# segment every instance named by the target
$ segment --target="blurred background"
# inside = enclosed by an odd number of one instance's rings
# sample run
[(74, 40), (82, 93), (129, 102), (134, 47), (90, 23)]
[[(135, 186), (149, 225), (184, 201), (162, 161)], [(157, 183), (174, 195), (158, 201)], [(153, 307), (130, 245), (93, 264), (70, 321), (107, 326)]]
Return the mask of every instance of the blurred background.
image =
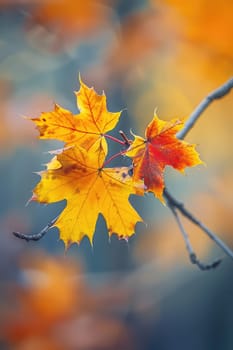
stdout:
[[(74, 91), (79, 89), (77, 76), (80, 71), (83, 82), (99, 91), (106, 91), (109, 111), (123, 110), (119, 128), (130, 134), (130, 130), (143, 136), (146, 125), (152, 118), (155, 107), (161, 119), (186, 118), (204, 97), (231, 77), (233, 70), (233, 1), (199, 0), (192, 2), (177, 0), (84, 0), (0, 0), (0, 247), (0, 349), (35, 350), (111, 349), (208, 350), (233, 350), (233, 263), (227, 257), (215, 271), (201, 272), (189, 262), (182, 237), (168, 209), (151, 196), (132, 200), (147, 224), (138, 224), (135, 235), (127, 243), (114, 236), (109, 241), (103, 218), (98, 219), (93, 248), (85, 237), (79, 246), (73, 245), (66, 253), (55, 228), (40, 241), (27, 243), (14, 237), (12, 231), (27, 233), (38, 232), (60, 212), (65, 204), (61, 203), (44, 206), (35, 203), (25, 206), (39, 178), (34, 172), (41, 170), (50, 157), (46, 152), (61, 146), (56, 142), (39, 141), (35, 127), (22, 116), (37, 117), (41, 112), (53, 110), (54, 101), (77, 114)], [(187, 170), (185, 177), (170, 169), (166, 169), (166, 183), (169, 190), (233, 249), (232, 237), (233, 215), (233, 164), (232, 159), (233, 97), (232, 93), (211, 105), (187, 137), (188, 141), (195, 143), (206, 165)], [(223, 254), (203, 233), (184, 219), (185, 226), (198, 256), (206, 262)]]

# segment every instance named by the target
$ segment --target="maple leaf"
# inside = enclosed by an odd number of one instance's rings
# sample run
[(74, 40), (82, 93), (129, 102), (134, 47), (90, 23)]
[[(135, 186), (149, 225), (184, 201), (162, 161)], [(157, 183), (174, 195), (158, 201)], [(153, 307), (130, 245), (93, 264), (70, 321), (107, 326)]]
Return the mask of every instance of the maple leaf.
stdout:
[(103, 168), (103, 164), (106, 156), (106, 144), (102, 142), (104, 140), (98, 140), (89, 150), (77, 145), (61, 151), (57, 151), (57, 154), (47, 166), (47, 170), (40, 172), (41, 180), (34, 190), (32, 199), (42, 203), (52, 203), (66, 199), (67, 203), (65, 208), (54, 225), (60, 230), (60, 237), (64, 242), (66, 247), (75, 242), (79, 243), (86, 234), (92, 244), (97, 219), (100, 213), (104, 216), (107, 226), (109, 234), (115, 233), (122, 238), (126, 239), (133, 234), (136, 222), (143, 220), (141, 218), (130, 204), (128, 200), (130, 194), (143, 194), (142, 187), (136, 186), (129, 174), (127, 167), (113, 168)]
[(95, 143), (95, 141), (103, 137), (105, 133), (113, 129), (116, 125), (119, 119), (121, 112), (112, 113), (107, 110), (106, 97), (104, 93), (102, 95), (98, 95), (93, 88), (90, 88), (85, 85), (80, 78), (80, 90), (76, 92), (77, 100), (77, 105), (81, 113), (75, 115), (68, 110), (63, 108), (56, 103), (54, 107), (54, 111), (42, 113), (39, 118), (28, 118), (36, 124), (40, 134), (39, 139), (56, 139), (64, 142), (67, 147), (74, 144), (78, 144), (87, 149)]
[(183, 172), (186, 167), (194, 166), (203, 163), (200, 159), (194, 145), (188, 143), (182, 140), (177, 139), (176, 136), (177, 132), (183, 128), (184, 123), (178, 120), (172, 120), (168, 122), (162, 120), (155, 114), (153, 119), (147, 127), (145, 135), (146, 139), (136, 135), (135, 138), (126, 154), (133, 159), (133, 167), (134, 165), (133, 177), (134, 181), (144, 180), (144, 184), (147, 192), (150, 191), (154, 193), (157, 198), (164, 202), (163, 198), (164, 180), (163, 173), (165, 166), (169, 165), (178, 170)]

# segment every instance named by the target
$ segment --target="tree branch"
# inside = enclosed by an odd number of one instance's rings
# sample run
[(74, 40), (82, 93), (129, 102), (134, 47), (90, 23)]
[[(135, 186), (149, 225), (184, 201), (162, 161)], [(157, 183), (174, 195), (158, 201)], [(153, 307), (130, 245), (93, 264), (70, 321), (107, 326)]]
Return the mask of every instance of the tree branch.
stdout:
[(191, 114), (187, 121), (186, 122), (184, 127), (181, 131), (176, 134), (177, 138), (182, 139), (184, 138), (194, 125), (200, 116), (205, 110), (214, 100), (219, 99), (223, 97), (230, 92), (230, 91), (233, 87), (233, 78), (232, 78), (215, 90), (202, 100), (201, 102)]
[(186, 245), (186, 248), (188, 252), (190, 260), (193, 264), (197, 265), (200, 269), (201, 270), (205, 271), (206, 270), (214, 269), (215, 268), (221, 263), (222, 259), (215, 260), (215, 261), (210, 264), (205, 264), (198, 260), (196, 255), (193, 249), (187, 233), (179, 217), (175, 208), (171, 202), (167, 200), (167, 203), (169, 207), (172, 212), (177, 223)]
[(183, 203), (177, 201), (165, 188), (164, 192), (164, 196), (167, 202), (170, 209), (173, 208), (177, 208), (180, 212), (181, 214), (187, 218), (196, 225), (203, 231), (224, 251), (229, 257), (233, 259), (233, 251), (215, 234), (208, 228), (190, 212), (184, 207)]
[(32, 241), (30, 240), (36, 241), (40, 240), (48, 231), (54, 224), (57, 220), (59, 216), (57, 216), (49, 223), (38, 233), (32, 234), (25, 234), (18, 232), (13, 232), (14, 235), (18, 238), (26, 240), (27, 242)]
[[(165, 188), (163, 195), (166, 201), (174, 216), (185, 241), (187, 250), (188, 250), (191, 262), (197, 265), (200, 269), (205, 270), (216, 267), (220, 264), (221, 260), (217, 260), (210, 265), (205, 265), (198, 260), (193, 250), (188, 237), (187, 233), (184, 228), (177, 214), (176, 209), (184, 216), (196, 225), (212, 239), (216, 244), (219, 247), (224, 251), (226, 255), (233, 259), (233, 252), (223, 241), (198, 219), (194, 217), (192, 213), (187, 210), (182, 203), (176, 200)], [(191, 114), (185, 124), (183, 129), (176, 135), (178, 139), (183, 139), (192, 128), (195, 124), (198, 119), (201, 115), (214, 100), (219, 99), (223, 97), (230, 92), (233, 87), (233, 77), (225, 83), (207, 96), (201, 102)]]

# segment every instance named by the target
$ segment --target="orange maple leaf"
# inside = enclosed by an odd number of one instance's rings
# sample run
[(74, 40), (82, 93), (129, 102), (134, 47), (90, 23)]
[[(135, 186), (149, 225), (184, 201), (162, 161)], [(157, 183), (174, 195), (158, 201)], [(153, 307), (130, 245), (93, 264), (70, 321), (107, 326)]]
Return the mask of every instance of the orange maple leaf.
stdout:
[(133, 180), (136, 182), (140, 180), (144, 180), (145, 189), (147, 192), (151, 191), (164, 203), (163, 196), (164, 182), (163, 173), (165, 166), (169, 165), (178, 170), (183, 172), (186, 167), (194, 166), (203, 163), (200, 159), (194, 145), (178, 139), (176, 137), (177, 132), (183, 128), (184, 124), (183, 122), (175, 119), (168, 122), (162, 120), (155, 114), (153, 119), (147, 127), (145, 135), (146, 139), (136, 135), (135, 138), (126, 154), (133, 159), (133, 164), (134, 168), (133, 175)]
[(64, 142), (67, 147), (74, 144), (78, 144), (87, 149), (98, 139), (104, 137), (105, 133), (113, 129), (118, 122), (121, 112), (112, 113), (107, 110), (106, 97), (104, 93), (102, 95), (98, 95), (93, 88), (90, 88), (85, 85), (80, 78), (80, 90), (76, 92), (77, 100), (77, 104), (80, 111), (80, 114), (73, 115), (72, 112), (61, 107), (57, 104), (55, 104), (54, 111), (42, 113), (39, 118), (29, 118), (36, 124), (40, 134), (39, 139), (56, 139)]
[(136, 222), (143, 221), (130, 204), (128, 200), (130, 194), (143, 194), (142, 187), (136, 186), (128, 172), (128, 167), (114, 168), (103, 168), (103, 164), (106, 156), (106, 143), (99, 139), (89, 150), (87, 150), (77, 145), (61, 151), (57, 151), (57, 154), (47, 166), (47, 170), (40, 172), (41, 180), (34, 190), (32, 200), (44, 203), (52, 203), (66, 199), (67, 204), (64, 210), (54, 225), (59, 229), (61, 238), (67, 247), (74, 242), (79, 243), (85, 235), (89, 237), (91, 243), (92, 243), (96, 222), (100, 213), (104, 216), (107, 226), (109, 234), (115, 233), (122, 238), (128, 239), (134, 232)]

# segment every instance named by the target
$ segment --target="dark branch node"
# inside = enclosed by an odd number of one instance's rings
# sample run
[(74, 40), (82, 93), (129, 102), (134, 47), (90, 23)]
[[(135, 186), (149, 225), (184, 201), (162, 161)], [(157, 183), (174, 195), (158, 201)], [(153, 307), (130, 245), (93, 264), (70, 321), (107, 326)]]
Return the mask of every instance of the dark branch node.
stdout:
[(28, 242), (31, 241), (37, 241), (44, 237), (44, 236), (54, 224), (58, 218), (58, 216), (55, 218), (42, 229), (39, 233), (31, 234), (25, 234), (18, 232), (12, 232), (15, 237), (25, 240)]
[(200, 270), (204, 271), (212, 269), (214, 269), (218, 266), (219, 266), (222, 261), (222, 259), (218, 259), (209, 264), (205, 264), (201, 262), (201, 261), (197, 259), (197, 257), (195, 253), (191, 253), (193, 254), (190, 254), (190, 259), (191, 263), (196, 265), (198, 266)]
[(133, 175), (133, 166), (130, 166), (128, 169), (128, 174), (131, 178)]
[(25, 234), (18, 232), (13, 232), (13, 235), (18, 238), (26, 240), (28, 242), (34, 240), (32, 241), (37, 241), (41, 239), (47, 232), (47, 231), (45, 232), (41, 232), (33, 234)]

